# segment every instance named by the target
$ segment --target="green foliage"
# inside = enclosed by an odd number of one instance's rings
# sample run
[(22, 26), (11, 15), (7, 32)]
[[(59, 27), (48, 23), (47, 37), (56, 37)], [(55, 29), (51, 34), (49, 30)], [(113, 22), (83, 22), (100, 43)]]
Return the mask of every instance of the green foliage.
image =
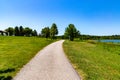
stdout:
[(20, 32), (18, 26), (16, 26), (15, 29), (15, 36), (19, 36), (20, 34)]
[(4, 79), (7, 80), (12, 80), (10, 79), (6, 79), (4, 78), (9, 78), (15, 76), (18, 71), (27, 63), (28, 63), (30, 59), (34, 57), (39, 50), (44, 49), (42, 48), (49, 44), (53, 42), (55, 40), (48, 40), (47, 38), (47, 40), (43, 38), (31, 37), (17, 37), (13, 36), (15, 37), (11, 36), (13, 37), (7, 36), (0, 36), (0, 80)]
[(83, 79), (84, 80), (119, 80), (120, 78), (120, 55), (119, 53), (120, 49), (120, 45), (116, 44), (108, 43), (98, 43), (91, 41), (85, 42), (73, 41), (75, 42), (65, 41), (64, 44), (64, 50), (66, 54), (70, 60), (74, 67), (79, 73)]
[(55, 37), (56, 34), (57, 36), (58, 32), (57, 25), (54, 23), (53, 23), (50, 30), (50, 35), (53, 40)]
[(31, 36), (32, 31), (33, 30), (28, 27), (27, 26), (24, 30), (24, 35), (27, 36)]
[(108, 40), (113, 39), (120, 39), (120, 35), (115, 35), (105, 36), (101, 36), (89, 35), (81, 35), (79, 36), (80, 40), (95, 40), (106, 39), (110, 39)]
[[(75, 27), (74, 24), (69, 24), (68, 27), (65, 30), (64, 36), (61, 36), (62, 38), (64, 38), (64, 39), (70, 39), (72, 41), (74, 40), (74, 38), (79, 38), (80, 40), (120, 39), (120, 35), (110, 35), (110, 36), (84, 35), (83, 33), (82, 35), (80, 34), (79, 30), (76, 29)], [(5, 31), (3, 31), (1, 30), (0, 35), (8, 35), (9, 34), (9, 36), (38, 36), (37, 31), (36, 30), (33, 30), (31, 31), (30, 29), (32, 28), (26, 27), (26, 28), (29, 28), (29, 29), (26, 29), (29, 30), (29, 31), (24, 30), (25, 29), (25, 27), (21, 26), (20, 27), (16, 26), (14, 29), (13, 27), (8, 27), (7, 29), (5, 29)], [(45, 27), (46, 29), (43, 28), (40, 35), (39, 36), (46, 37), (46, 38), (51, 37), (52, 39), (57, 38), (56, 35), (58, 34), (58, 29), (57, 29), (57, 25), (54, 22), (51, 27), (49, 31), (48, 27)], [(29, 33), (29, 31), (32, 33)], [(26, 34), (25, 32), (27, 32)], [(6, 32), (6, 31), (8, 31)]]
[(32, 36), (38, 36), (37, 31), (35, 30), (33, 31), (32, 32)]
[(23, 26), (18, 27), (17, 25), (15, 28), (10, 27), (5, 30), (6, 31), (8, 31), (6, 32), (5, 33), (9, 32), (7, 33), (9, 33), (9, 36), (14, 36), (12, 35), (19, 36), (37, 36), (37, 31), (35, 30), (30, 29), (32, 28), (27, 27), (23, 28)]
[(7, 31), (10, 37), (11, 36), (14, 34), (14, 29), (12, 27), (8, 27), (5, 31)]
[(20, 35), (19, 33), (20, 36), (24, 36), (24, 29), (21, 25), (19, 28)]
[(75, 28), (74, 24), (69, 24), (69, 25), (65, 30), (65, 31), (64, 35), (68, 37), (69, 37), (70, 40), (73, 41), (75, 37), (79, 36), (80, 34), (80, 32)]
[(48, 38), (50, 37), (50, 31), (49, 27), (46, 27), (42, 29), (41, 34), (43, 37)]

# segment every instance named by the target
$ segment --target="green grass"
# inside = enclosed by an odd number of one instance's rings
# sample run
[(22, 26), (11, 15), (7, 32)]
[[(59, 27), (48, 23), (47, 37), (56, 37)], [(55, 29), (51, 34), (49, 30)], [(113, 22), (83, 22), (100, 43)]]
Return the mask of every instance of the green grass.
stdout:
[(64, 48), (64, 50), (66, 54), (76, 70), (77, 70), (80, 75), (83, 79), (84, 80), (120, 80), (120, 45), (109, 43), (99, 43), (88, 41), (90, 42), (86, 42), (72, 41), (74, 42), (69, 41), (65, 41), (63, 46)]
[(23, 66), (24, 65), (28, 62), (29, 62), (30, 59), (34, 57), (37, 52), (47, 45), (53, 42), (53, 40), (49, 40), (41, 38), (33, 37), (14, 37), (0, 36), (0, 80), (2, 80), (2, 77), (12, 77), (16, 75), (16, 74)]

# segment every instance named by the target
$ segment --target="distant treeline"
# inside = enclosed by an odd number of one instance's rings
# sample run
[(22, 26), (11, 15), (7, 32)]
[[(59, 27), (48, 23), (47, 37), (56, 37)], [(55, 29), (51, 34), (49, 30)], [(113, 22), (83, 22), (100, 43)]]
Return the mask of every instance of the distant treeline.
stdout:
[(58, 29), (57, 26), (54, 22), (51, 27), (45, 27), (42, 29), (40, 33), (36, 33), (38, 32), (35, 30), (30, 29), (32, 28), (20, 26), (18, 27), (19, 26), (13, 27), (9, 27), (3, 31), (0, 31), (0, 35), (15, 36), (30, 36), (28, 37), (33, 36), (37, 36), (41, 37), (54, 39), (58, 38), (63, 39), (68, 39), (72, 41), (75, 39), (73, 38), (78, 38), (80, 40), (93, 40), (108, 39), (120, 39), (120, 35), (103, 36), (99, 36), (87, 35), (80, 34), (80, 31), (76, 29), (77, 28), (73, 25), (75, 24), (69, 24), (68, 27), (65, 28), (65, 30), (64, 35), (60, 36), (57, 36), (59, 32), (58, 33)]
[[(106, 39), (110, 40), (115, 39), (120, 39), (120, 35), (116, 35), (106, 36), (99, 36), (87, 35), (83, 34), (85, 35), (81, 34), (78, 36), (74, 38), (76, 38), (80, 40), (101, 40)], [(63, 35), (61, 36), (57, 36), (57, 38), (62, 39), (60, 38), (64, 39), (68, 39), (70, 38)]]
[(104, 36), (99, 36), (87, 35), (81, 35), (79, 36), (80, 40), (94, 40), (107, 39), (120, 39), (120, 35), (116, 35)]
[(33, 36), (37, 36), (42, 37), (55, 39), (57, 34), (58, 34), (58, 31), (57, 26), (54, 22), (51, 27), (52, 28), (46, 27), (44, 27), (40, 33), (37, 33), (37, 31), (32, 29), (28, 27), (19, 26), (18, 28), (18, 26), (14, 27), (9, 27), (3, 31), (1, 29), (0, 31), (0, 35), (1, 35), (5, 36), (3, 35), (10, 36), (29, 36), (27, 37)]
[(14, 27), (9, 27), (6, 29), (4, 30), (6, 31), (1, 31), (1, 35), (12, 36), (37, 36), (37, 31), (35, 30), (30, 29), (32, 28), (27, 27), (23, 28), (23, 26), (18, 27), (18, 26)]
[[(51, 27), (44, 27), (39, 34), (38, 34), (36, 30), (32, 30), (31, 28), (27, 27), (24, 28), (23, 26), (17, 27), (19, 26), (13, 27), (9, 27), (3, 31), (0, 31), (1, 36), (2, 35), (11, 36), (30, 36), (28, 37), (33, 36), (37, 36), (41, 37), (54, 39), (59, 38), (58, 36), (57, 36), (59, 32), (58, 33), (58, 29), (57, 26), (54, 22)], [(74, 40), (74, 38), (78, 37), (80, 34), (79, 30), (76, 29), (74, 25), (75, 24), (69, 24), (68, 27), (67, 26), (64, 33), (64, 37), (63, 36), (60, 37), (62, 38), (64, 38), (65, 37), (66, 38), (67, 38), (72, 41)]]

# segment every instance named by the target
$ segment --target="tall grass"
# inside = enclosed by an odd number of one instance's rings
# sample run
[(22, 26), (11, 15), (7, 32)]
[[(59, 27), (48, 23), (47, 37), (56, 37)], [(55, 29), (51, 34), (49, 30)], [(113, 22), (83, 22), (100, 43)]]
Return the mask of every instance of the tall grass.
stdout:
[(74, 67), (78, 72), (83, 79), (84, 80), (120, 80), (120, 45), (109, 43), (104, 43), (88, 42), (78, 42), (74, 41), (74, 42), (69, 41), (65, 41), (64, 44), (64, 50), (66, 54), (70, 60)]
[(34, 57), (37, 52), (47, 45), (53, 42), (52, 40), (42, 39), (44, 38), (30, 37), (10, 37), (4, 36), (6, 37), (0, 36), (0, 80), (4, 79), (2, 78), (7, 78), (15, 76), (16, 74), (23, 66), (24, 65), (32, 58)]

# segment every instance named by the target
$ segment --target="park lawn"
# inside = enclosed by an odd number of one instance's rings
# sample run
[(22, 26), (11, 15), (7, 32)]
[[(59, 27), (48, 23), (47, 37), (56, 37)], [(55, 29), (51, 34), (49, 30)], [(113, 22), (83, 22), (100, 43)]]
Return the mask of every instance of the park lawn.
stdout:
[(16, 74), (23, 66), (24, 65), (28, 62), (29, 62), (30, 59), (34, 57), (37, 52), (47, 45), (56, 40), (53, 40), (47, 39), (35, 37), (17, 37), (13, 36), (13, 37), (4, 36), (0, 36), (0, 80), (4, 79), (3, 80), (5, 79), (3, 78), (7, 78), (5, 80), (8, 78), (8, 79), (9, 80), (9, 78), (14, 77)]
[(63, 46), (64, 48), (64, 50), (68, 58), (74, 67), (78, 72), (82, 78), (84, 80), (120, 80), (120, 45), (111, 43), (102, 43), (90, 42), (92, 41), (87, 42), (73, 41), (74, 42), (69, 41), (65, 41)]

